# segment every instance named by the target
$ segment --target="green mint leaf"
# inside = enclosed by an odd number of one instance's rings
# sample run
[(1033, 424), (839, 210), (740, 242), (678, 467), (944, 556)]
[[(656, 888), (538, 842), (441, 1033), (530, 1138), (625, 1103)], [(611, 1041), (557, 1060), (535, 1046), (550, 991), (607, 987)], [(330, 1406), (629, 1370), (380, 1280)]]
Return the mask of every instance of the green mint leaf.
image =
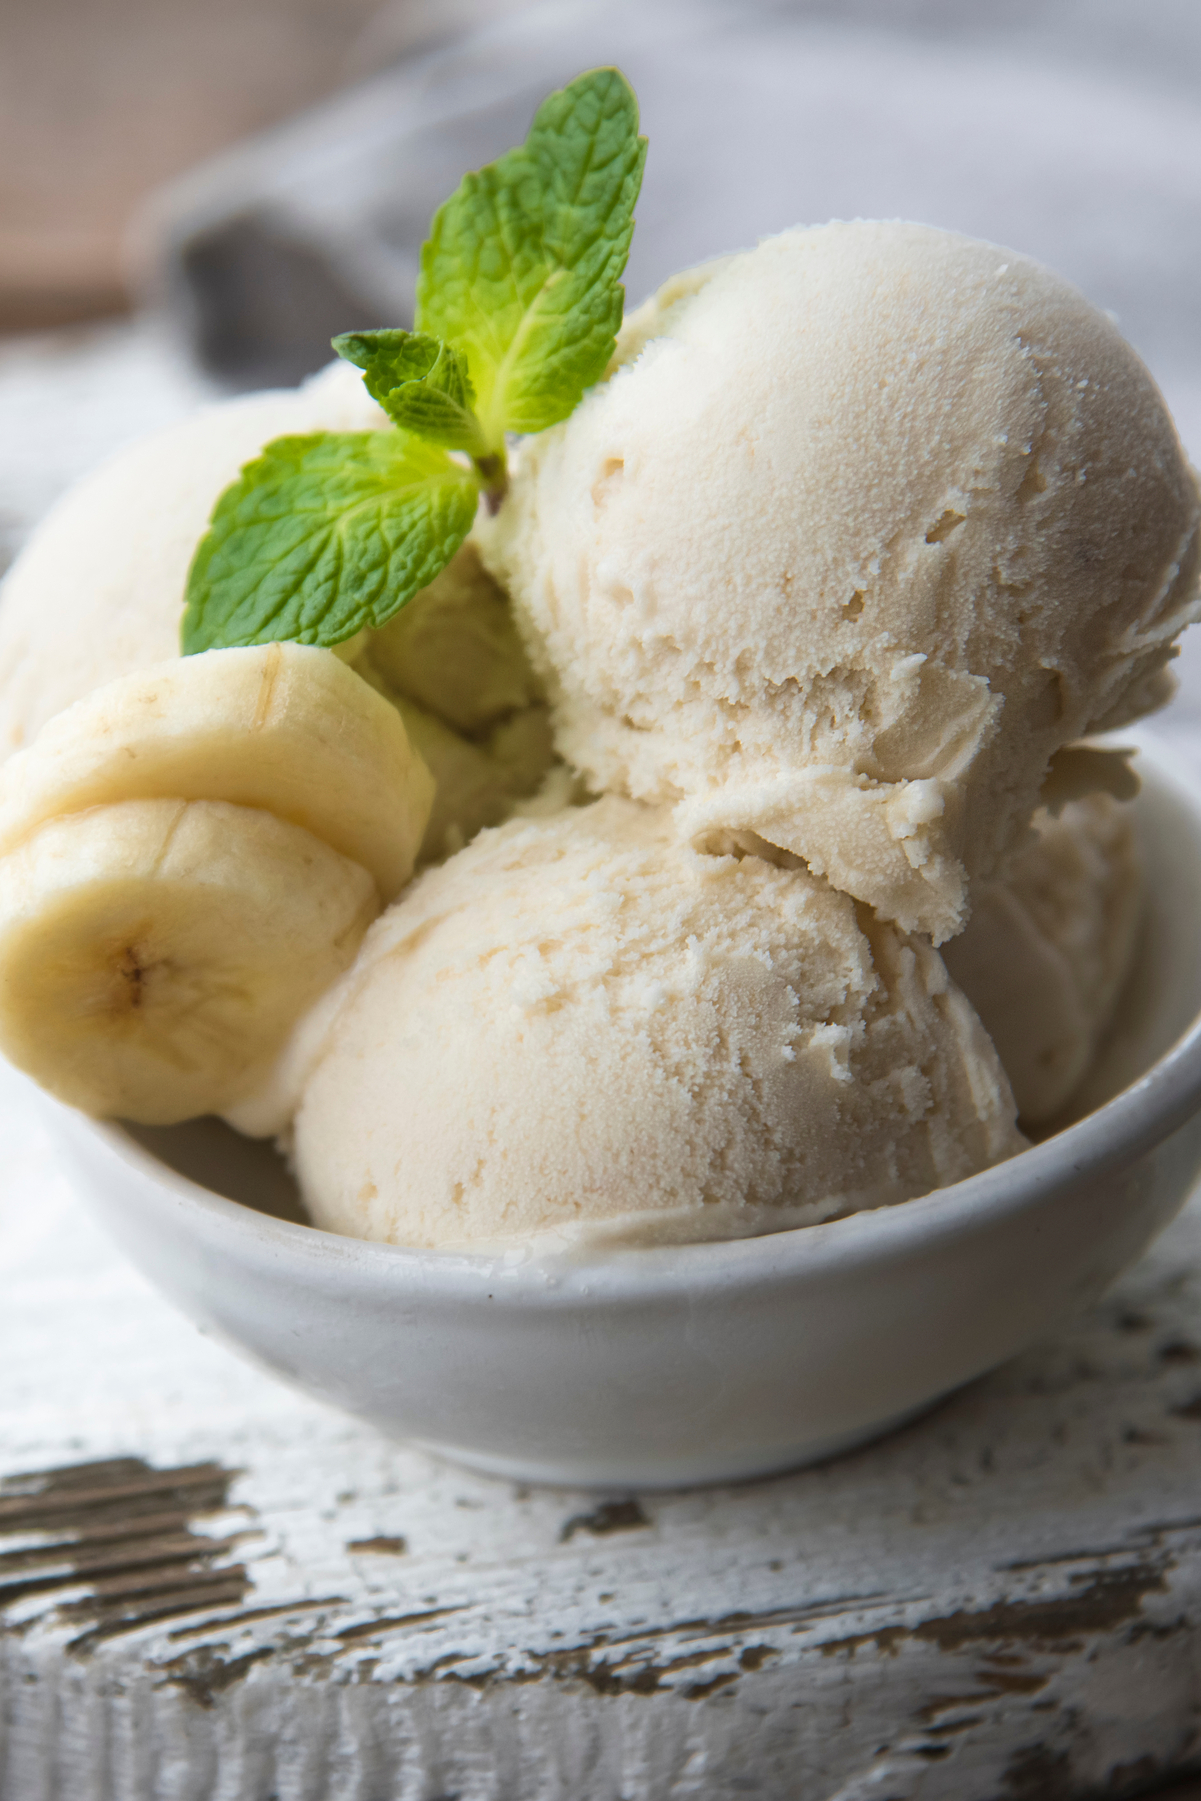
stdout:
[(449, 563), (473, 523), (480, 489), (473, 475), (439, 449), (390, 430), (283, 437), (272, 441), (220, 497), (189, 571), (182, 637), (183, 654), (281, 640), (331, 647), (366, 626), (379, 627)]
[(398, 427), (449, 449), (462, 449), (482, 453), (485, 448), (479, 424), (472, 412), (457, 404), (451, 396), (426, 383), (411, 383), (393, 392), (385, 409)]
[(365, 386), (395, 425), (448, 448), (466, 450), (481, 456), (487, 449), (473, 409), (474, 394), (465, 357), (457, 350), (426, 334), (387, 329), (343, 334), (331, 342), (338, 354), (364, 371)]
[(506, 430), (537, 432), (569, 415), (586, 388), (599, 379), (612, 353), (625, 299), (620, 280), (627, 259), (647, 145), (637, 134), (637, 102), (621, 73), (603, 68), (581, 76), (541, 105), (525, 144), (467, 178), (435, 216), (423, 253), (416, 300), (419, 329), (464, 351), (487, 446), (500, 451)]
[(341, 333), (330, 342), (337, 354), (362, 370), (368, 390), (382, 405), (382, 395), (405, 382), (424, 379), (437, 361), (442, 347), (439, 340), (426, 334), (410, 332), (400, 328)]

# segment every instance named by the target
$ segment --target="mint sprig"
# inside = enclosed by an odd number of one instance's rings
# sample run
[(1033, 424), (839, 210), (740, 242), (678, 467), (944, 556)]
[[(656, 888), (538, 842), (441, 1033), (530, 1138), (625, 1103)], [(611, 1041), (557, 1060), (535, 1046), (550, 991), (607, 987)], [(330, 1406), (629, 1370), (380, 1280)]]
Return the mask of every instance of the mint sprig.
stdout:
[(276, 439), (221, 496), (189, 572), (182, 639), (184, 653), (285, 639), (327, 646), (384, 623), (447, 564), (471, 528), (481, 494), (495, 510), (507, 486), (506, 433), (540, 431), (568, 416), (611, 358), (625, 303), (622, 282), (646, 151), (632, 91), (619, 71), (604, 68), (581, 76), (540, 106), (525, 143), (465, 180), (435, 216), (423, 251), (417, 294), (417, 329), (346, 332), (332, 342), (339, 355), (356, 365), (395, 429)]

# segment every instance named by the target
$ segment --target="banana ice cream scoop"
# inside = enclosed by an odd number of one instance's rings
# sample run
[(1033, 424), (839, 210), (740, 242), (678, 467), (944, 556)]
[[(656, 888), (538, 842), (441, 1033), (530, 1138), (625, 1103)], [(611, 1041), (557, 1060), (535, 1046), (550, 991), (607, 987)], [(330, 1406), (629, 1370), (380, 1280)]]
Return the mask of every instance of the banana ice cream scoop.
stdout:
[(263, 647), (212, 651), (118, 678), (53, 718), (30, 746), (0, 768), (0, 1051), (60, 1098), (89, 1112), (159, 1125), (227, 1108), (264, 1079), (297, 1020), (350, 964), (370, 922), (409, 877), (426, 824), (434, 786), (393, 709), (328, 651), (278, 643)]
[(927, 942), (900, 933), (805, 871), (780, 869), (759, 858), (701, 855), (679, 839), (669, 812), (609, 797), (550, 819), (509, 822), (426, 874), (372, 928), (353, 967), (303, 1024), (287, 1054), (300, 1103), (294, 1125), (294, 1162), (313, 1221), (329, 1230), (413, 1246), (475, 1246), (553, 1232), (574, 1241), (663, 1242), (747, 1235), (900, 1201), (972, 1173), (1021, 1149), (1008, 1082), (976, 1016)]
[(481, 564), (477, 548), (469, 539), (439, 576), (378, 631), (367, 632), (351, 666), (397, 707), (409, 738), (435, 777), (435, 797), (418, 861), (437, 861), (457, 850), (485, 826), (500, 824), (520, 801), (535, 792), (555, 760), (548, 708), (514, 625), (506, 596)]
[(1058, 277), (1020, 254), (920, 225), (860, 222), (794, 230), (673, 281), (626, 323), (612, 371), (564, 423), (525, 441), (497, 519), (478, 528), (485, 559), (512, 595), (519, 625), (550, 690), (558, 748), (595, 787), (674, 806), (679, 829), (702, 845), (732, 831), (756, 832), (901, 926), (946, 940), (966, 923), (968, 880), (991, 872), (1021, 839), (1056, 751), (1092, 731), (1126, 722), (1162, 700), (1173, 639), (1197, 614), (1199, 492), (1155, 383), (1108, 318)]
[(974, 885), (970, 925), (943, 951), (948, 970), (978, 1011), (1009, 1076), (1021, 1119), (1030, 1126), (1052, 1118), (1068, 1103), (1091, 1064), (1132, 961), (1140, 912), (1141, 873), (1134, 827), (1126, 810), (1107, 795), (1099, 794), (1067, 804), (1057, 818), (1043, 811), (1034, 818), (1034, 837), (1013, 859), (1003, 876)]
[(482, 565), (476, 545), (469, 539), (428, 587), (419, 593), (379, 630), (368, 632), (358, 661), (371, 670), (392, 695), (418, 707), (470, 741), (482, 741), (500, 723), (542, 702), (544, 698), (514, 625), (506, 595)]

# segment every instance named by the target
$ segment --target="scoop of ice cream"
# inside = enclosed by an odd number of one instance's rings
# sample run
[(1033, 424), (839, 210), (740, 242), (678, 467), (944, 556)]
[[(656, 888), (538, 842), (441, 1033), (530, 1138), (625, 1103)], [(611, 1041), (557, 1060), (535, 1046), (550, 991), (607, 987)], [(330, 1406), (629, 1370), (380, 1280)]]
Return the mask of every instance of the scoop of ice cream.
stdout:
[(437, 793), (421, 850), (421, 863), (436, 861), (462, 847), (484, 826), (496, 825), (509, 816), (515, 803), (536, 791), (555, 758), (549, 718), (540, 687), (516, 631), (506, 596), (484, 569), (470, 540), (441, 574), (379, 631), (370, 634), (352, 666), (398, 706), (411, 741), (434, 775)]
[(540, 705), (528, 707), (496, 727), (482, 742), (470, 740), (411, 702), (395, 701), (410, 741), (434, 777), (435, 798), (418, 857), (418, 868), (442, 860), (468, 844), (483, 827), (498, 824), (511, 816), (523, 800), (535, 794), (556, 759), (547, 708)]
[[(359, 371), (339, 361), (295, 391), (263, 393), (223, 402), (121, 454), (69, 493), (47, 517), (9, 574), (0, 599), (0, 759), (30, 741), (49, 718), (112, 679), (177, 656), (188, 567), (219, 494), (273, 436), (308, 432), (386, 428), (390, 422), (366, 393)], [(507, 600), (466, 546), (442, 574), (378, 633), (366, 633), (346, 648), (360, 672), (399, 707), (415, 746), (431, 767), (438, 789), (421, 860), (447, 855), (480, 829), (507, 817), (515, 801), (534, 792), (554, 757), (549, 724), (537, 681), (512, 623)]]
[(570, 1239), (656, 1241), (718, 1238), (800, 1224), (905, 1199), (967, 1175), (1020, 1149), (1010, 1088), (978, 1019), (926, 942), (905, 936), (804, 871), (783, 870), (755, 857), (701, 855), (679, 840), (668, 812), (609, 797), (550, 819), (511, 822), (425, 875), (373, 929), (348, 977), (318, 1008), (290, 1055), (303, 1098), (294, 1124), (294, 1155), (303, 1194), (316, 1224), (345, 1234), (419, 1246), (475, 1245), (557, 1231)]
[(481, 538), (550, 690), (559, 749), (597, 787), (677, 806), (678, 826), (702, 844), (730, 829), (755, 831), (901, 925), (945, 939), (965, 924), (967, 879), (990, 872), (1021, 838), (1054, 753), (1091, 730), (1123, 722), (1159, 701), (1172, 640), (1197, 611), (1199, 493), (1156, 385), (1109, 320), (1054, 274), (1018, 254), (919, 225), (860, 222), (789, 232), (671, 283), (626, 324), (614, 370), (565, 423), (524, 443), (508, 498)]
[(484, 568), (475, 545), (469, 539), (440, 574), (381, 629), (370, 634), (363, 656), (395, 695), (419, 706), (470, 740), (485, 738), (497, 725), (544, 698), (516, 630), (506, 595)]
[(1011, 1081), (1020, 1116), (1027, 1125), (1050, 1119), (1067, 1104), (1091, 1063), (1132, 960), (1140, 909), (1141, 873), (1133, 824), (1127, 811), (1107, 795), (1098, 794), (1066, 805), (1057, 819), (1044, 811), (1034, 818), (1035, 838), (1016, 855), (1002, 879), (982, 881), (973, 890), (971, 923), (943, 952), (948, 970), (979, 1012)]

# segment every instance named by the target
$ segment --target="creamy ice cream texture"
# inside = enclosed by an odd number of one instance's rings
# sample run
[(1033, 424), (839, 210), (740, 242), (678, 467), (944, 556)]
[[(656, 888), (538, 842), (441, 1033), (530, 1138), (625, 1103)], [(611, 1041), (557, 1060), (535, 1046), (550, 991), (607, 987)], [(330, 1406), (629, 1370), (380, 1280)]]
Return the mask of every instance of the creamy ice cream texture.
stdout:
[(972, 889), (972, 918), (965, 932), (943, 948), (947, 969), (978, 1011), (1012, 1083), (1020, 1118), (1031, 1126), (1051, 1119), (1066, 1106), (1089, 1068), (1131, 965), (1140, 913), (1141, 873), (1134, 827), (1128, 813), (1108, 795), (1097, 794), (1066, 805), (1059, 816), (1036, 815), (1033, 838), (1012, 861), (1003, 880), (980, 881)]
[(678, 829), (701, 845), (753, 831), (890, 919), (944, 941), (967, 923), (969, 879), (990, 874), (1022, 838), (1054, 754), (1085, 734), (1124, 723), (1163, 699), (1172, 640), (1197, 613), (1199, 494), (1156, 386), (1111, 322), (1057, 276), (1018, 254), (919, 225), (859, 222), (792, 231), (671, 282), (626, 322), (613, 371), (564, 424), (524, 442), (508, 500), (481, 535), (486, 559), (513, 596), (519, 623), (551, 694), (558, 746), (595, 787), (674, 807)]
[(434, 776), (437, 794), (422, 848), (422, 862), (438, 861), (463, 846), (484, 826), (497, 824), (538, 787), (555, 758), (547, 707), (512, 621), (507, 598), (483, 568), (474, 545), (469, 540), (442, 573), (379, 631), (369, 633), (352, 666), (398, 708), (410, 739)]
[[(47, 517), (5, 580), (0, 605), (0, 759), (30, 743), (47, 720), (115, 678), (177, 657), (188, 567), (219, 494), (270, 438), (299, 432), (380, 429), (390, 423), (367, 394), (358, 371), (340, 361), (297, 390), (258, 394), (223, 402), (121, 454), (68, 494)], [(483, 825), (496, 823), (536, 788), (554, 758), (546, 708), (501, 593), (467, 545), (441, 576), (380, 632), (363, 634), (344, 651), (363, 675), (398, 706), (411, 740), (434, 774), (438, 793), (422, 852), (424, 861), (448, 854)]]
[[(626, 323), (612, 373), (565, 424), (524, 443), (500, 517), (476, 529), (488, 565), (515, 592), (518, 625), (472, 543), (388, 626), (345, 647), (344, 658), (394, 705), (439, 784), (421, 858), (442, 860), (371, 929), (355, 963), (306, 1017), (265, 1084), (226, 1115), (252, 1133), (294, 1125), (295, 1164), (316, 1223), (409, 1245), (504, 1243), (549, 1231), (579, 1241), (673, 1241), (772, 1230), (902, 1200), (964, 1177), (1022, 1148), (1005, 1068), (1030, 1123), (1059, 1111), (1092, 1058), (1133, 944), (1138, 879), (1129, 826), (1102, 795), (1030, 819), (1040, 797), (1115, 783), (1113, 759), (1074, 741), (1158, 703), (1173, 637), (1196, 611), (1198, 494), (1154, 385), (1103, 316), (1025, 258), (921, 227), (861, 224), (795, 232), (676, 279)], [(272, 435), (383, 424), (354, 371), (340, 364), (298, 391), (230, 402), (116, 460), (51, 514), (9, 578), (0, 610), (0, 757), (100, 684), (175, 655), (187, 566), (217, 494)], [(554, 758), (542, 681), (550, 688), (558, 747), (605, 800), (566, 811), (567, 781), (501, 831), (473, 834), (521, 809)]]
[(612, 797), (548, 820), (510, 822), (419, 880), (370, 931), (354, 967), (310, 1017), (292, 1050), (292, 1078), (304, 1096), (293, 1128), (295, 1163), (313, 1220), (327, 1229), (413, 1245), (500, 1242), (552, 1230), (577, 1240), (669, 1241), (732, 1236), (810, 1222), (911, 1197), (967, 1175), (1020, 1149), (1008, 1084), (987, 1036), (930, 945), (882, 922), (816, 877), (749, 857), (699, 855), (681, 839), (668, 812)]

